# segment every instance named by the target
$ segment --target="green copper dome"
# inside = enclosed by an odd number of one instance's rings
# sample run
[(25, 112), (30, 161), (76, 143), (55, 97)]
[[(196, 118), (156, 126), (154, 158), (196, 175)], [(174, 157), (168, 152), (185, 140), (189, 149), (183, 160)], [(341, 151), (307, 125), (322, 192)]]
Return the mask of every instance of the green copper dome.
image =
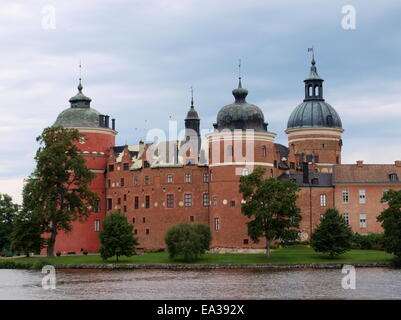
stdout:
[(91, 99), (83, 94), (82, 91), (83, 88), (80, 79), (78, 87), (78, 93), (68, 101), (71, 103), (71, 107), (61, 112), (58, 116), (53, 126), (74, 127), (100, 127), (100, 123), (99, 119), (101, 114), (96, 110), (90, 107)]
[(217, 123), (213, 125), (215, 129), (220, 130), (226, 129), (233, 130), (238, 129), (243, 130), (252, 129), (256, 131), (267, 131), (267, 123), (265, 123), (263, 113), (261, 109), (255, 105), (247, 103), (245, 99), (248, 93), (248, 89), (242, 88), (241, 79), (240, 77), (238, 88), (234, 89), (232, 92), (235, 98), (235, 102), (224, 107), (218, 112), (217, 119)]

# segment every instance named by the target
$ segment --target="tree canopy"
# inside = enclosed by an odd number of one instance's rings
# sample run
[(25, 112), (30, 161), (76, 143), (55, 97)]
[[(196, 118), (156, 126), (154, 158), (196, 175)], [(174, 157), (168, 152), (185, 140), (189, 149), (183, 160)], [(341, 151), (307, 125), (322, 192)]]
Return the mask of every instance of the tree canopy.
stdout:
[(103, 230), (100, 234), (101, 246), (100, 251), (101, 257), (105, 260), (114, 256), (116, 256), (117, 263), (120, 256), (132, 256), (134, 250), (134, 246), (138, 245), (138, 241), (133, 235), (133, 226), (129, 224), (126, 217), (120, 212), (117, 211), (110, 214), (104, 219), (103, 226)]
[(269, 257), (270, 254), (270, 248), (272, 241), (277, 240), (288, 241), (297, 239), (299, 231), (299, 223), (301, 219), (300, 210), (296, 205), (298, 185), (292, 181), (288, 180), (279, 180), (275, 178), (265, 178), (265, 169), (261, 167), (256, 167), (252, 173), (245, 176), (241, 176), (240, 181), (239, 190), (243, 196), (241, 208), (243, 214), (251, 220), (247, 223), (248, 229), (248, 234), (253, 241), (258, 243), (263, 236), (266, 241), (266, 252)]
[(0, 252), (3, 252), (5, 254), (9, 254), (11, 250), (11, 233), (13, 229), (13, 224), (18, 212), (19, 208), (17, 204), (13, 203), (12, 199), (9, 195), (5, 194), (0, 194)]
[(320, 225), (316, 229), (312, 235), (312, 246), (315, 251), (324, 253), (328, 253), (331, 258), (341, 254), (351, 249), (352, 239), (353, 234), (350, 227), (346, 223), (343, 216), (334, 208), (328, 208), (320, 221)]

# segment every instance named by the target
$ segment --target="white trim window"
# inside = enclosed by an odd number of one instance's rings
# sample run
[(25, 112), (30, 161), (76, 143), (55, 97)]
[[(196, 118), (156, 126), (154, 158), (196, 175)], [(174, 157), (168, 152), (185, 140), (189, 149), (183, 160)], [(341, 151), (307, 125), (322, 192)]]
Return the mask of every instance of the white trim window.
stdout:
[(191, 183), (192, 179), (191, 175), (192, 174), (188, 173), (186, 174), (185, 175), (185, 183)]
[(173, 175), (172, 174), (168, 174), (167, 177), (167, 183), (171, 184), (172, 182), (173, 184)]
[(349, 190), (347, 189), (343, 189), (342, 192), (342, 202), (345, 204), (349, 203)]
[(366, 202), (366, 190), (364, 189), (359, 189), (359, 203), (361, 204), (365, 204)]
[(185, 207), (191, 207), (192, 205), (192, 194), (188, 194), (188, 193), (184, 195), (184, 203)]
[(220, 229), (220, 218), (214, 218), (214, 227), (215, 231), (219, 231)]
[(366, 228), (367, 226), (366, 218), (366, 214), (362, 213), (360, 215), (360, 228)]
[(100, 220), (95, 220), (94, 223), (94, 231), (96, 232), (100, 232)]
[(325, 194), (321, 194), (320, 197), (320, 206), (325, 207), (327, 206), (327, 195)]
[(249, 175), (249, 169), (247, 168), (242, 168), (242, 176), (246, 176)]
[(344, 221), (347, 226), (349, 226), (349, 214), (348, 213), (344, 213), (343, 215)]

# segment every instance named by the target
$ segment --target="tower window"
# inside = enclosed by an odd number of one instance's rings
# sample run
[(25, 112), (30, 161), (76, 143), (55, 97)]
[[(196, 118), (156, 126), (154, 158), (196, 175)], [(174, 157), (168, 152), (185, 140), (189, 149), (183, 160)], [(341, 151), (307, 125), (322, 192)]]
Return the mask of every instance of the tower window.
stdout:
[(320, 197), (320, 206), (324, 207), (327, 206), (327, 198), (326, 194), (321, 194)]
[(172, 174), (168, 174), (167, 177), (167, 183), (173, 183), (173, 175)]
[(315, 93), (314, 91), (315, 96), (319, 96), (319, 87), (317, 86), (316, 85), (314, 89)]
[(396, 173), (393, 173), (389, 175), (390, 182), (391, 181), (398, 181), (398, 177)]
[(262, 149), (262, 157), (266, 157), (267, 153), (267, 151), (266, 146), (263, 146)]
[(234, 146), (231, 145), (227, 146), (227, 150), (226, 152), (227, 156), (233, 156), (233, 147)]
[(215, 218), (214, 221), (214, 227), (215, 231), (219, 231), (220, 229), (220, 220), (219, 218)]

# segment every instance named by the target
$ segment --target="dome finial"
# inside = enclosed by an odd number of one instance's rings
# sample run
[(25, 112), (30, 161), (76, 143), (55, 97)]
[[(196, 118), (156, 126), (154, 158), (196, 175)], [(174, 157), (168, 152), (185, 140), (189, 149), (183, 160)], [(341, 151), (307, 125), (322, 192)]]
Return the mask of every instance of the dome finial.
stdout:
[(191, 108), (193, 109), (194, 108), (193, 93), (193, 86), (190, 87), (191, 91)]
[(78, 90), (81, 94), (83, 87), (82, 85), (81, 82), (82, 77), (81, 72), (82, 64), (81, 66), (81, 61), (80, 59), (79, 68), (79, 81)]

